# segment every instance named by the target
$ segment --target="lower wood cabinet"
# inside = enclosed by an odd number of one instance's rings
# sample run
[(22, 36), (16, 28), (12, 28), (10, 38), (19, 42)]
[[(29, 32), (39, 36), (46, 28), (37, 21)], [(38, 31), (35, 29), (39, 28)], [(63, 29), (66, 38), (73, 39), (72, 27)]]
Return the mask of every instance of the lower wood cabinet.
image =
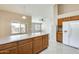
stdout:
[(19, 54), (32, 54), (32, 42), (29, 42), (25, 44), (19, 46)]
[(56, 39), (57, 37), (57, 42), (62, 42), (62, 36), (63, 38), (62, 33), (63, 32), (57, 32), (56, 36), (57, 34)]
[(0, 54), (17, 54), (18, 53), (17, 46), (17, 42), (13, 42), (9, 43), (0, 45)]
[(43, 36), (39, 36), (31, 38), (18, 41), (10, 43), (0, 45), (0, 54), (33, 54), (31, 53), (35, 54), (40, 52), (46, 48), (48, 47), (48, 35), (41, 35)]
[(47, 48), (48, 46), (48, 35), (44, 35), (43, 38), (43, 49)]
[(42, 49), (42, 37), (41, 36), (33, 38), (33, 53), (39, 53)]
[(18, 53), (17, 48), (18, 47), (14, 47), (6, 49), (0, 51), (0, 54), (17, 54)]

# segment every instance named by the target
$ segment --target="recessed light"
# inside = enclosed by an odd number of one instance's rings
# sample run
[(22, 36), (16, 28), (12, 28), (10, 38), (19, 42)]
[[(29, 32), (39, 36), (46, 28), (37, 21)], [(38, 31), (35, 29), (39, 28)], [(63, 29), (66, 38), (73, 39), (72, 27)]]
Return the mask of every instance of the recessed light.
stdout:
[(22, 16), (22, 19), (27, 19), (27, 17), (26, 16)]

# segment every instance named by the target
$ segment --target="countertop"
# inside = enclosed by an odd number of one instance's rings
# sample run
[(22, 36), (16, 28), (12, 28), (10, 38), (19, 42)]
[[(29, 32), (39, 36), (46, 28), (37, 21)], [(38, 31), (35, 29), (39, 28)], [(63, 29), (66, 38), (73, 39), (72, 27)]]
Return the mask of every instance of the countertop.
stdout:
[(0, 39), (0, 45), (8, 43), (17, 41), (27, 39), (39, 36), (44, 35), (49, 33), (39, 32), (39, 33), (35, 33), (27, 34), (15, 35), (13, 35)]

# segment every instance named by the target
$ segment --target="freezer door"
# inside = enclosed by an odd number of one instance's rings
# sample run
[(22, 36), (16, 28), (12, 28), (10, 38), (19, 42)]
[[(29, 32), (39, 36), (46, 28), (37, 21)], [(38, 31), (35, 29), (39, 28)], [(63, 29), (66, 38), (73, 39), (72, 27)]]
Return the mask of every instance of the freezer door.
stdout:
[(62, 27), (63, 31), (63, 43), (67, 45), (69, 45), (70, 32), (71, 28), (70, 30), (69, 22), (63, 22), (63, 29)]
[(78, 48), (79, 48), (79, 21), (72, 21), (71, 23), (70, 21), (71, 32), (70, 39), (69, 37), (70, 42), (70, 46), (72, 46)]

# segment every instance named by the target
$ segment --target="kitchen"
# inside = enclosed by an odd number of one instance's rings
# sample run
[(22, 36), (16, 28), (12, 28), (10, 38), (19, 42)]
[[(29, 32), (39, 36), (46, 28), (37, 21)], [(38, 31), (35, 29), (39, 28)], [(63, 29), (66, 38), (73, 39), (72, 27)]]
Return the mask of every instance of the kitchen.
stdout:
[[(74, 53), (78, 54), (79, 49), (77, 48), (79, 48), (78, 41), (79, 43), (78, 38), (77, 40), (78, 36), (78, 26), (79, 22), (78, 24), (79, 17), (78, 15), (79, 11), (75, 11), (76, 8), (77, 10), (79, 9), (75, 7), (79, 5), (67, 5), (63, 4), (63, 5), (60, 4), (56, 5), (52, 4), (48, 5), (50, 4), (42, 5), (40, 4), (36, 5), (32, 5), (28, 4), (30, 5), (25, 4), (21, 5), (22, 4), (15, 5), (17, 4), (10, 5), (12, 4), (8, 5), (1, 4), (0, 7), (0, 54), (74, 54)], [(72, 9), (68, 9), (71, 7), (74, 6)], [(74, 12), (69, 12), (72, 11)], [(76, 37), (76, 40), (73, 39), (75, 39)], [(65, 9), (66, 7), (67, 9)]]
[[(53, 5), (32, 5), (34, 6), (30, 5), (6, 5), (2, 4), (4, 5), (0, 5), (0, 25), (1, 23), (0, 28), (0, 54), (37, 54), (48, 48), (49, 42), (49, 35), (48, 30), (46, 26), (49, 26), (47, 22), (48, 22), (47, 19), (46, 15), (44, 16), (43, 14), (46, 12), (48, 11), (49, 12), (48, 10), (46, 11), (45, 12), (42, 8), (46, 7), (47, 10), (47, 6), (49, 8)], [(29, 13), (25, 10), (28, 10), (29, 11), (28, 7), (30, 7), (30, 11), (31, 11), (34, 10), (32, 14), (34, 13), (34, 14), (33, 16), (29, 15), (30, 13), (28, 14)], [(42, 9), (40, 10), (44, 11), (44, 13), (42, 12), (42, 15), (40, 15), (41, 13), (39, 12), (38, 14), (38, 10), (37, 7), (40, 8)], [(35, 12), (37, 13), (35, 16)], [(26, 12), (28, 15), (27, 17)], [(18, 14), (17, 12), (18, 9)], [(15, 7), (15, 11), (14, 9)], [(31, 9), (32, 7), (32, 10)]]
[(77, 0), (1, 0), (0, 3), (0, 58), (3, 59), (68, 59), (66, 58), (73, 59), (79, 59), (79, 27), (79, 1)]

